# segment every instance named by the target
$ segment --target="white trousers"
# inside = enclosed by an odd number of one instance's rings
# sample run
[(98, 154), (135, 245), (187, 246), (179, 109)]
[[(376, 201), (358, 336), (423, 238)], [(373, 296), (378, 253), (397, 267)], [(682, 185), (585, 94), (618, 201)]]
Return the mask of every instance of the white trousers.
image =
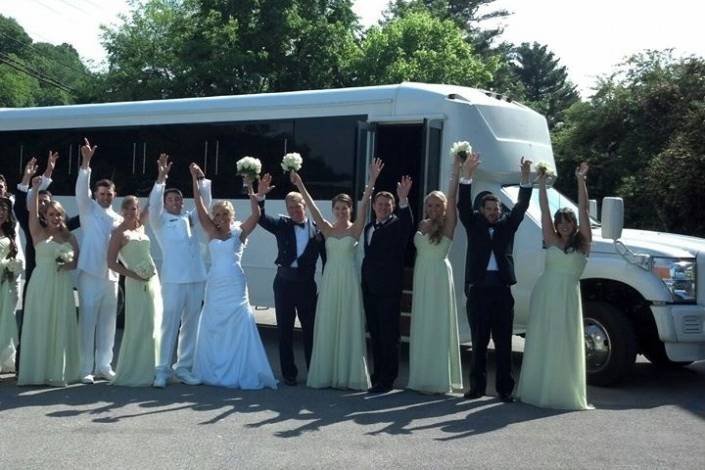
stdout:
[(85, 272), (80, 272), (78, 280), (79, 302), (79, 317), (81, 366), (80, 370), (81, 376), (105, 371), (111, 367), (116, 326), (118, 282), (94, 276)]
[(174, 369), (186, 369), (190, 372), (192, 368), (195, 345), (200, 315), (204, 294), (205, 282), (196, 282), (194, 283), (162, 283), (162, 294), (164, 305), (164, 309), (161, 328), (161, 345), (157, 370), (157, 374), (170, 375), (173, 362), (173, 356), (176, 340), (178, 334), (177, 360)]

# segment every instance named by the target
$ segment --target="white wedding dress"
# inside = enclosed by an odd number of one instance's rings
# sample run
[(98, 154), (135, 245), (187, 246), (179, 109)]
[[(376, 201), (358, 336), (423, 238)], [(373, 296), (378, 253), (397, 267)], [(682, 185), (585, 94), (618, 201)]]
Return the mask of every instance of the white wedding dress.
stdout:
[(243, 389), (260, 389), (266, 387), (276, 389), (277, 385), (264, 349), (249, 302), (245, 275), (240, 263), (244, 245), (240, 239), (241, 229), (236, 225), (227, 240), (212, 239), (208, 244), (212, 263), (207, 279), (204, 305), (201, 314), (196, 342), (193, 371), (205, 384)]

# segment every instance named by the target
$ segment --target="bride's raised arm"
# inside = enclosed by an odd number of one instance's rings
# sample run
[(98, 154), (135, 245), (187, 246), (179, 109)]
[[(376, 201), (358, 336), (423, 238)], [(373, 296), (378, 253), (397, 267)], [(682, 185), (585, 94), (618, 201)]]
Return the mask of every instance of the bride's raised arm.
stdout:
[(241, 231), (240, 238), (243, 243), (247, 237), (256, 227), (259, 220), (261, 216), (261, 210), (257, 198), (256, 194), (254, 193), (251, 184), (248, 187), (248, 195), (250, 200), (251, 210), (251, 215), (240, 225)]

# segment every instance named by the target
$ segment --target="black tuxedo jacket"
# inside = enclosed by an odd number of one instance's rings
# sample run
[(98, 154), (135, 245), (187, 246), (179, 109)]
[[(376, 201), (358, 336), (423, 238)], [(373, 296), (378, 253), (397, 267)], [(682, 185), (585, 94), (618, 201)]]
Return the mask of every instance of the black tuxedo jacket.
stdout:
[[(27, 208), (27, 193), (22, 192), (18, 194), (19, 199), (16, 202), (14, 209), (15, 216), (19, 224), (25, 235), (25, 263), (26, 281), (35, 267), (35, 251), (34, 246), (29, 229), (29, 212)], [(80, 227), (80, 223), (79, 216), (66, 217), (66, 224), (69, 231), (72, 231)]]
[(468, 243), (465, 274), (465, 283), (470, 285), (481, 283), (485, 277), (490, 256), (493, 251), (496, 259), (500, 277), (505, 284), (510, 285), (516, 284), (513, 256), (513, 248), (514, 236), (529, 206), (532, 188), (520, 188), (518, 200), (508, 215), (502, 215), (496, 224), (494, 234), (491, 238), (489, 232), (489, 225), (485, 217), (478, 211), (473, 210), (472, 205), (471, 184), (459, 184), (458, 207), (459, 217), (466, 231)]
[(413, 216), (410, 206), (398, 210), (385, 224), (374, 230), (370, 244), (367, 240), (367, 234), (374, 223), (368, 223), (363, 232), (365, 253), (362, 265), (362, 281), (363, 292), (378, 295), (400, 295), (402, 290), (404, 265), (407, 247), (413, 228)]
[(297, 250), (295, 230), (295, 224), (290, 217), (282, 215), (276, 216), (272, 216), (265, 213), (265, 201), (260, 201), (261, 215), (259, 223), (264, 229), (275, 235), (278, 249), (278, 254), (274, 264), (283, 267), (290, 267), (292, 263), (296, 260), (299, 268), (297, 271), (304, 277), (313, 277), (315, 273), (316, 263), (319, 256), (324, 264), (325, 262), (325, 243), (321, 233), (314, 224), (314, 232), (301, 256), (296, 258)]

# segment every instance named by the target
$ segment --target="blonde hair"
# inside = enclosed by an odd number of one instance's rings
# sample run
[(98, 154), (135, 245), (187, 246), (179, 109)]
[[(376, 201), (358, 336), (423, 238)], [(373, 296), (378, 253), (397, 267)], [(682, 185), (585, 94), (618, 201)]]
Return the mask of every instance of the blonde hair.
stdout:
[(222, 207), (230, 215), (233, 220), (235, 219), (235, 211), (234, 207), (230, 201), (226, 200), (221, 200), (213, 203), (211, 209), (211, 216), (214, 215), (217, 208)]
[(446, 219), (445, 212), (441, 219), (435, 219), (431, 218), (426, 210), (426, 204), (429, 199), (434, 198), (439, 199), (443, 204), (446, 212), (448, 208), (447, 205), (448, 201), (446, 195), (440, 191), (436, 190), (429, 193), (424, 199), (424, 217), (428, 222), (429, 229), (427, 233), (429, 236), (429, 240), (434, 244), (438, 244), (441, 242)]
[(293, 191), (291, 192), (290, 192), (285, 196), (285, 200), (286, 204), (293, 203), (297, 204), (300, 203), (304, 205), (305, 205), (305, 202), (302, 195), (299, 192)]
[(129, 195), (124, 197), (121, 204), (121, 210), (125, 210), (130, 203), (132, 202), (136, 204), (139, 208), (139, 200), (136, 196), (132, 195)]
[(62, 232), (68, 232), (66, 224), (66, 216), (65, 211), (61, 203), (56, 200), (50, 200), (47, 204), (47, 209), (46, 207), (45, 216), (47, 223), (48, 221), (48, 213), (50, 208), (55, 210), (59, 213), (61, 217), (60, 230)]

